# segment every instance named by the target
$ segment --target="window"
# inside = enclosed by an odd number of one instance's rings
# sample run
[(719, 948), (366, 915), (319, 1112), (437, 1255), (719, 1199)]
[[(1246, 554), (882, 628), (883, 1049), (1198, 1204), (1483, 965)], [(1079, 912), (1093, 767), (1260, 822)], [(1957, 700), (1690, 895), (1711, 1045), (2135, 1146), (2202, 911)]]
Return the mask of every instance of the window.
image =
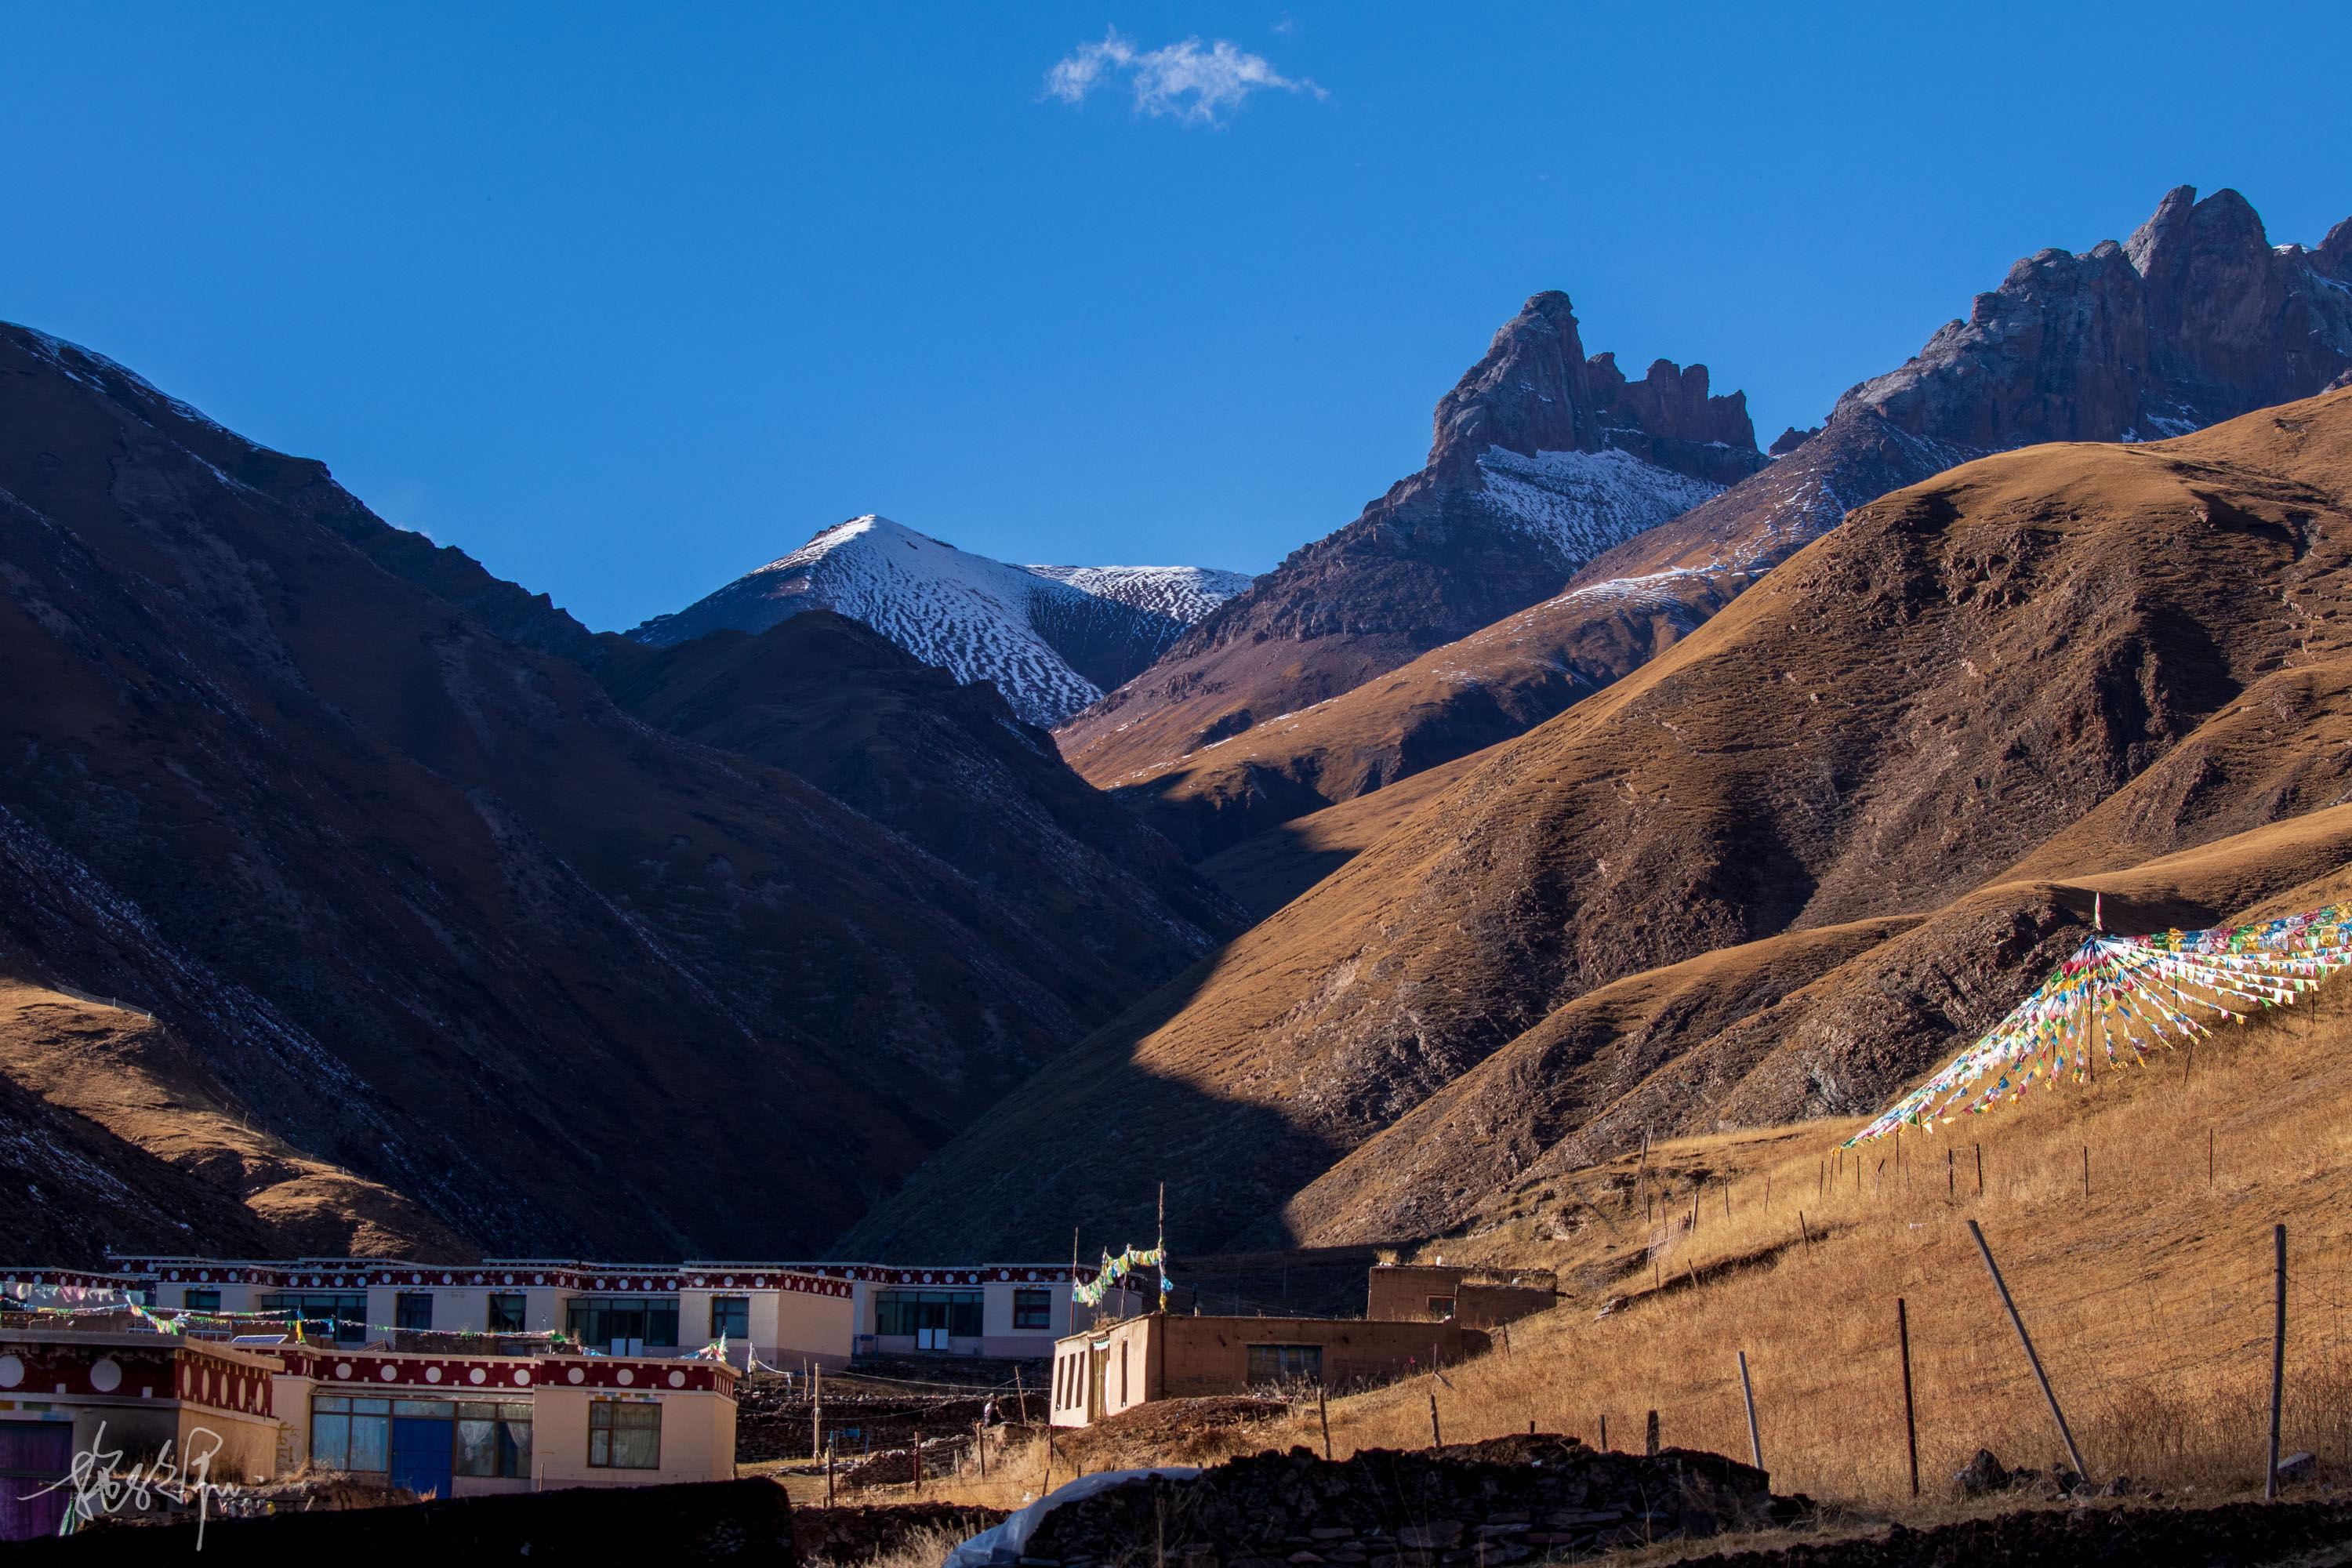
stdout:
[(184, 1302), (187, 1310), (197, 1312), (217, 1313), (220, 1303), (220, 1292), (216, 1289), (192, 1289), (185, 1291)]
[(589, 1465), (594, 1468), (658, 1469), (661, 1405), (653, 1403), (595, 1399), (590, 1405)]
[(578, 1297), (567, 1304), (567, 1331), (589, 1346), (608, 1347), (616, 1342), (636, 1341), (642, 1346), (675, 1347), (677, 1343), (678, 1305), (677, 1298), (613, 1298)]
[(918, 1335), (927, 1331), (940, 1331), (956, 1338), (976, 1338), (982, 1335), (983, 1296), (980, 1291), (924, 1290), (879, 1292), (877, 1298), (877, 1335)]
[(429, 1331), (433, 1327), (434, 1294), (429, 1291), (420, 1292), (398, 1292), (395, 1298), (394, 1327), (403, 1330)]
[(1051, 1331), (1052, 1294), (1047, 1289), (1017, 1289), (1014, 1294), (1013, 1326), (1016, 1330)]
[(1253, 1344), (1246, 1346), (1248, 1383), (1253, 1385), (1266, 1383), (1284, 1383), (1299, 1380), (1319, 1382), (1321, 1377), (1321, 1346), (1316, 1345), (1277, 1344)]
[(749, 1340), (750, 1336), (750, 1299), (742, 1296), (715, 1296), (710, 1300), (710, 1339)]
[(488, 1331), (491, 1333), (525, 1331), (526, 1323), (526, 1297), (520, 1293), (509, 1294), (493, 1294), (488, 1297)]
[(332, 1338), (337, 1342), (356, 1344), (365, 1341), (367, 1304), (364, 1293), (267, 1293), (260, 1299), (263, 1310), (283, 1310), (294, 1313), (306, 1333)]
[(457, 1476), (528, 1478), (530, 1473), (532, 1441), (532, 1405), (526, 1403), (461, 1403), (457, 1405), (456, 1447), (453, 1471)]
[(332, 1397), (321, 1395), (312, 1401), (311, 1462), (320, 1468), (355, 1471), (384, 1471), (388, 1469), (391, 1400)]
[(1427, 1310), (1433, 1318), (1446, 1320), (1453, 1318), (1455, 1312), (1455, 1298), (1452, 1296), (1432, 1296), (1427, 1299)]

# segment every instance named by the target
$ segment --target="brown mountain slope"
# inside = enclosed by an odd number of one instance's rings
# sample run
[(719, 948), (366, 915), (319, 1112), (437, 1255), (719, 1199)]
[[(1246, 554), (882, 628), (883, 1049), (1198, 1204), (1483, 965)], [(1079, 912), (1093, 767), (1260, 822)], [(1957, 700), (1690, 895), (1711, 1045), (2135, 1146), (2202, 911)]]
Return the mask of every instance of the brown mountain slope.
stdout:
[(787, 769), (1013, 901), (1071, 949), (1091, 952), (1149, 986), (1163, 982), (1246, 926), (1246, 918), (1184, 865), (1172, 845), (1071, 772), (1046, 732), (1019, 721), (995, 688), (984, 682), (959, 685), (949, 672), (921, 664), (879, 633), (828, 610), (804, 610), (755, 637), (728, 630), (657, 649), (609, 635), (598, 676), (624, 710), (674, 734)]
[[(2299, 731), (2276, 733), (2263, 786), (2162, 792), (2153, 767), (2210, 721), (2233, 733), (2284, 680), (2324, 704), (2352, 579), (2352, 395), (2336, 394), (2153, 447), (2057, 445), (1982, 460), (1863, 508), (1661, 658), (1515, 742), (1221, 955), (1185, 997), (1105, 1029), (1050, 1075), (1064, 1102), (1077, 1086), (1095, 1112), (1074, 1127), (1056, 1123), (1039, 1090), (1011, 1097), (858, 1228), (859, 1239), (910, 1246), (953, 1229), (1043, 1238), (1064, 1214), (1133, 1225), (1159, 1172), (1192, 1237), (1245, 1239), (1340, 1157), (1568, 1004), (1615, 980), (1771, 935), (1937, 910), (2005, 872), (2145, 775), (2158, 824), (2142, 840), (2182, 847), (2335, 804), (2352, 767), (2344, 751), (2309, 758)], [(1832, 1043), (1816, 1068), (1850, 1110), (1932, 1058), (1960, 1026), (1915, 987), (1908, 1021)], [(2021, 990), (2058, 917), (2046, 910), (2019, 927), (2001, 972)], [(1076, 1159), (1081, 1141), (1143, 1137), (1152, 1158)], [(1013, 1147), (1033, 1151), (1021, 1184), (994, 1178)]]
[(2096, 893), (2107, 929), (2130, 931), (2203, 927), (2303, 885), (2315, 869), (2352, 867), (2352, 806), (2336, 806), (2122, 869), (2056, 882), (2005, 878), (1920, 921), (1916, 916), (1795, 932), (1708, 954), (1596, 989), (1560, 1009), (1352, 1152), (1286, 1206), (1286, 1226), (1308, 1246), (1435, 1236), (1493, 1222), (1526, 1182), (1559, 1176), (1610, 1159), (1643, 1138), (1723, 1132), (1875, 1109), (1916, 1073), (1992, 1025), (2084, 936)]
[(1595, 559), (1559, 594), (1310, 709), (1172, 752), (1076, 751), (1080, 769), (1200, 855), (1299, 813), (1358, 795), (1528, 730), (1663, 651), (1853, 507), (1995, 449), (2031, 441), (2149, 439), (2317, 393), (2352, 364), (2352, 220), (2338, 226), (2316, 251), (2271, 247), (2258, 216), (2234, 190), (2198, 202), (2188, 187), (2174, 191), (2126, 245), (2109, 241), (2079, 257), (2051, 249), (2018, 262), (1999, 289), (1978, 296), (1969, 321), (1950, 322), (1905, 367), (1850, 390), (1824, 430), (1753, 478)]
[[(10, 1213), (0, 1216), (0, 1239), (15, 1257), (95, 1267), (104, 1249), (183, 1248), (197, 1241), (240, 1247), (237, 1257), (352, 1254), (461, 1260), (474, 1255), (466, 1243), (400, 1194), (312, 1159), (250, 1124), (250, 1113), (230, 1102), (216, 1079), (167, 1026), (143, 1015), (0, 977), (0, 1091), (16, 1102), (8, 1120), (19, 1170), (5, 1187)], [(68, 1149), (87, 1162), (68, 1169), (59, 1157)]]
[(1057, 731), (1065, 755), (1097, 784), (1344, 692), (1421, 654), (1555, 593), (1585, 563), (1632, 534), (1663, 521), (1762, 466), (1742, 394), (1711, 397), (1705, 366), (1654, 363), (1642, 382), (1628, 382), (1608, 353), (1586, 358), (1568, 296), (1540, 293), (1497, 332), (1486, 355), (1438, 405), (1428, 465), (1370, 504), (1355, 522), (1303, 548), (1183, 637), (1151, 668)]
[[(1044, 931), (1023, 910), (785, 772), (668, 736), (621, 712), (579, 666), (506, 642), (446, 600), (383, 570), (348, 540), (371, 519), (319, 466), (246, 444), (110, 363), (21, 328), (0, 329), (0, 953), (14, 974), (127, 1000), (163, 1019), (254, 1124), (306, 1157), (407, 1195), (471, 1243), (497, 1252), (781, 1253), (820, 1247), (975, 1111), (1136, 994), (1136, 977)], [(530, 597), (492, 588), (485, 604), (529, 621)]]

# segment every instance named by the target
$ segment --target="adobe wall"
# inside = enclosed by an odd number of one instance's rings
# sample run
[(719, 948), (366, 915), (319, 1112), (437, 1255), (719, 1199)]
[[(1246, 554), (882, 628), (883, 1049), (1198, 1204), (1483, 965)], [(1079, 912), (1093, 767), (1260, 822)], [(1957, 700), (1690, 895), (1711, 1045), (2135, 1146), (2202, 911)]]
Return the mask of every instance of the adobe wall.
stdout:
[(1457, 1298), (1466, 1269), (1460, 1268), (1412, 1265), (1387, 1265), (1373, 1267), (1369, 1275), (1367, 1319), (1377, 1321), (1441, 1321), (1444, 1314), (1429, 1308), (1430, 1298)]
[(1559, 1302), (1554, 1289), (1538, 1287), (1465, 1283), (1458, 1288), (1456, 1298), (1456, 1321), (1469, 1328), (1494, 1328), (1538, 1312), (1549, 1310)]
[(1159, 1360), (1156, 1396), (1171, 1398), (1243, 1393), (1249, 1387), (1247, 1347), (1254, 1344), (1316, 1345), (1322, 1348), (1322, 1379), (1327, 1387), (1386, 1381), (1409, 1372), (1456, 1363), (1490, 1346), (1487, 1335), (1454, 1323), (1263, 1318), (1170, 1317), (1147, 1320), (1164, 1328), (1167, 1342)]
[[(1412, 1372), (1455, 1363), (1491, 1348), (1487, 1334), (1457, 1322), (1408, 1322), (1321, 1319), (1209, 1317), (1152, 1314), (1061, 1342), (1056, 1354), (1053, 1425), (1076, 1428), (1151, 1400), (1240, 1394), (1249, 1389), (1249, 1348), (1253, 1345), (1312, 1345), (1321, 1348), (1322, 1382), (1331, 1387), (1386, 1382)], [(1099, 1412), (1090, 1411), (1085, 1388), (1088, 1355), (1099, 1360), (1102, 1394)], [(1060, 1368), (1065, 1357), (1079, 1357), (1074, 1388)]]

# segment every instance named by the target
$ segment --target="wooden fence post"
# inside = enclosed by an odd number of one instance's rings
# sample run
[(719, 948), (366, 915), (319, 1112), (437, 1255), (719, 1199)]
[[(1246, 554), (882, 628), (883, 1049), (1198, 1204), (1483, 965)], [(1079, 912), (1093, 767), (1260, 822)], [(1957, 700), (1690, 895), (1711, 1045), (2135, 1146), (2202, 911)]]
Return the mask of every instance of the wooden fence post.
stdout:
[(1913, 1378), (1908, 1341), (1906, 1303), (1903, 1299), (1897, 1298), (1898, 1334), (1908, 1451), (1911, 1496), (1916, 1500), (1920, 1494)]
[(811, 1382), (812, 1400), (812, 1458), (822, 1458), (824, 1451), (822, 1434), (822, 1364), (812, 1363)]
[(2088, 1480), (2088, 1472), (2019, 1312), (1975, 1218), (1967, 1222), (2038, 1383), (2056, 1423), (2078, 1476)]
[(1433, 1434), (1433, 1447), (1442, 1447), (1442, 1431), (1436, 1400), (1433, 1392), (1428, 1395), (1429, 1410)]
[(1748, 1363), (1744, 1350), (1738, 1352), (1738, 1363), (1750, 1441), (1752, 1463), (1757, 1469), (1763, 1470), (1758, 1422)]
[(1320, 1420), (1325, 1460), (1328, 1462), (1332, 1460), (1332, 1447), (1328, 1417), (1327, 1390), (1318, 1384), (1318, 1416)]
[(2271, 1409), (2265, 1486), (2265, 1500), (2275, 1500), (2278, 1494), (2278, 1471), (2282, 1431), (2284, 1342), (2286, 1313), (2286, 1229), (2283, 1223), (2274, 1226), (2274, 1296), (2273, 1346)]
[(1599, 1415), (1599, 1450), (1605, 1453), (1609, 1450), (1607, 1426), (1609, 1421), (1605, 1412)]
[(1660, 1451), (1660, 1427), (1658, 1412), (1653, 1408), (1647, 1414), (1645, 1440), (1647, 1456), (1654, 1458)]

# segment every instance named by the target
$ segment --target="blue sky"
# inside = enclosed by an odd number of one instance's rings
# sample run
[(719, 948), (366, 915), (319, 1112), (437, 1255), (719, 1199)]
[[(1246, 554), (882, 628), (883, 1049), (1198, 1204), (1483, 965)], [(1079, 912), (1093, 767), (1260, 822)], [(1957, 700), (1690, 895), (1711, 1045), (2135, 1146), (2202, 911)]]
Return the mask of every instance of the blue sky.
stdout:
[(1268, 566), (1420, 465), (1433, 404), (1530, 292), (1556, 286), (1575, 298), (1589, 350), (1704, 363), (1750, 396), (1760, 439), (1820, 417), (1844, 385), (1896, 363), (2023, 253), (2124, 237), (2175, 183), (2243, 190), (2280, 239), (2312, 243), (2352, 208), (2343, 115), (2352, 8), (2332, 5), (1403, 5), (1113, 4), (917, 5), (16, 6), (0, 13), (0, 312), (108, 353), (257, 441), (320, 458), (387, 519), (456, 544), (606, 629), (677, 606), (845, 517), (876, 510), (966, 548), (1013, 560)]

